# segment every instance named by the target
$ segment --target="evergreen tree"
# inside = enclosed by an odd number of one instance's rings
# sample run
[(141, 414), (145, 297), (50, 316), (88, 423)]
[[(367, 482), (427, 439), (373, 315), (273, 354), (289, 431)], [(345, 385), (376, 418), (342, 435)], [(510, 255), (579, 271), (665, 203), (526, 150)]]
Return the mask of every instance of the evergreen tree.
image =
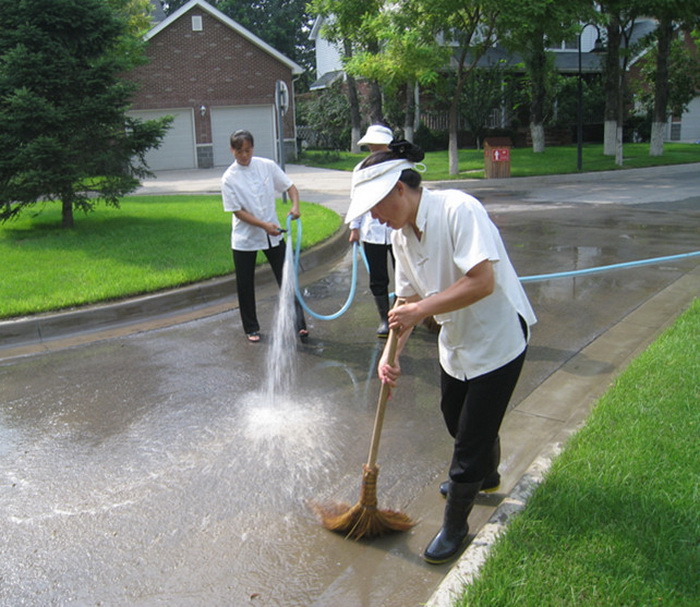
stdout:
[(101, 0), (22, 0), (0, 0), (0, 14), (4, 15), (0, 35), (0, 138), (3, 142), (0, 152), (0, 221), (5, 221), (41, 201), (61, 201), (63, 227), (74, 227), (73, 209), (90, 211), (99, 199), (117, 207), (121, 197), (139, 186), (139, 179), (150, 174), (144, 160), (144, 153), (161, 142), (170, 120), (141, 122), (126, 116), (134, 86), (121, 77), (136, 61), (137, 44), (125, 42), (134, 27), (129, 25), (127, 9), (120, 11)]

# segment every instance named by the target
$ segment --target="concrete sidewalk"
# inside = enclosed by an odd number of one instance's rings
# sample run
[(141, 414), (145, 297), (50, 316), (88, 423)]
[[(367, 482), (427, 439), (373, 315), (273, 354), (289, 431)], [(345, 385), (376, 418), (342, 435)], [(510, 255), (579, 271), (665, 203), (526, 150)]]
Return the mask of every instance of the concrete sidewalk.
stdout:
[[(681, 200), (697, 196), (697, 176), (700, 172), (700, 163), (602, 172), (503, 179), (462, 179), (425, 183), (429, 187), (440, 189), (454, 188), (467, 191), (478, 197), (506, 193), (513, 195), (522, 194), (521, 202), (558, 202), (565, 200), (572, 204), (640, 204)], [(349, 201), (351, 178), (351, 172), (292, 165), (287, 165), (286, 171), (299, 189), (302, 200), (322, 204), (342, 215), (346, 212)], [(223, 166), (214, 169), (159, 172), (155, 179), (146, 180), (136, 194), (189, 194), (196, 193), (219, 194)]]
[[(348, 205), (352, 174), (348, 172), (295, 165), (288, 165), (284, 168), (299, 190), (301, 199), (305, 201), (321, 204), (343, 215)], [(162, 171), (157, 174), (155, 179), (146, 180), (134, 194), (140, 195), (199, 194), (220, 194), (220, 183), (225, 167), (218, 168), (180, 171)]]

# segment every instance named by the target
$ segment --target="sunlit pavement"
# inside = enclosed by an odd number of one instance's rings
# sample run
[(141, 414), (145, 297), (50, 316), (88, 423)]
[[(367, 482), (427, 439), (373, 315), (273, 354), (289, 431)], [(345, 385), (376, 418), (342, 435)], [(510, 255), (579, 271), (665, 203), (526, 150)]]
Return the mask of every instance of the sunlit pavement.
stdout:
[[(39, 327), (0, 322), (0, 555), (0, 604), (383, 606), (443, 604), (451, 589), (443, 583), (451, 566), (427, 566), (419, 555), (440, 524), (444, 502), (436, 489), (445, 476), (451, 448), (439, 414), (435, 336), (422, 327), (413, 335), (402, 362), (404, 374), (387, 410), (379, 457), (379, 506), (401, 509), (420, 522), (411, 532), (367, 542), (352, 542), (321, 529), (308, 506), (309, 500), (358, 501), (362, 466), (368, 451), (378, 388), (374, 367), (382, 345), (373, 335), (377, 320), (364, 269), (360, 264), (357, 298), (347, 313), (334, 321), (310, 319), (312, 342), (289, 349), (296, 365), (292, 389), (271, 399), (265, 390), (268, 374), (277, 289), (267, 282), (258, 291), (264, 341), (256, 345), (245, 343), (232, 294), (219, 293), (180, 310), (174, 305), (140, 314), (132, 308), (124, 319), (116, 306), (88, 331), (79, 314), (45, 318)], [(524, 483), (578, 426), (618, 372), (674, 319), (700, 291), (697, 258), (585, 276), (525, 284), (539, 318), (525, 368), (503, 427), (502, 491), (480, 501), (469, 521), (475, 534), (495, 511), (519, 496)], [(482, 200), (501, 230), (515, 266), (522, 277), (691, 252), (700, 248), (700, 169), (699, 165), (588, 176), (459, 183)], [(299, 277), (309, 306), (324, 315), (337, 311), (350, 291), (351, 254), (341, 249)], [(306, 201), (323, 202), (341, 214), (347, 204), (348, 174), (287, 167)], [(170, 173), (144, 186), (146, 192), (167, 182), (174, 192), (216, 192), (220, 170), (192, 179)], [(483, 542), (479, 541), (457, 566), (467, 571)]]

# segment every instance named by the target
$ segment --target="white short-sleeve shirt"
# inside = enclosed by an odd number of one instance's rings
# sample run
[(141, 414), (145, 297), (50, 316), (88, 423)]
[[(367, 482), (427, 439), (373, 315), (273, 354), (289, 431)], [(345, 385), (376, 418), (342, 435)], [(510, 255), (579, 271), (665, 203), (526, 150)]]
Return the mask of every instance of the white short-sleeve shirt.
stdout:
[(518, 317), (522, 316), (528, 327), (536, 322), (536, 317), (507, 254), (499, 232), (478, 200), (458, 190), (434, 191), (423, 188), (416, 221), (422, 235), (420, 241), (410, 225), (394, 231), (392, 241), (396, 261), (395, 280), (397, 297), (417, 295), (423, 298), (442, 291), (454, 283), (481, 262), (488, 260), (493, 263), (495, 284), (493, 293), (470, 306), (435, 317), (441, 328), (439, 340), (439, 357), (442, 368), (451, 376), (461, 380), (474, 378), (501, 367), (521, 354), (527, 344)]
[(373, 218), (369, 212), (362, 215), (350, 223), (350, 229), (360, 229), (360, 238), (363, 242), (367, 242), (373, 244), (378, 244), (391, 245), (391, 234), (393, 230), (388, 226), (382, 223), (378, 220)]
[[(292, 180), (271, 160), (254, 156), (248, 166), (239, 165), (236, 161), (230, 165), (222, 177), (222, 194), (224, 211), (233, 212), (241, 210), (247, 211), (262, 221), (278, 223), (275, 204), (276, 193), (286, 192), (293, 184)], [(232, 218), (231, 248), (244, 251), (263, 250), (280, 243), (282, 236), (268, 236), (264, 229), (239, 220), (234, 214)]]

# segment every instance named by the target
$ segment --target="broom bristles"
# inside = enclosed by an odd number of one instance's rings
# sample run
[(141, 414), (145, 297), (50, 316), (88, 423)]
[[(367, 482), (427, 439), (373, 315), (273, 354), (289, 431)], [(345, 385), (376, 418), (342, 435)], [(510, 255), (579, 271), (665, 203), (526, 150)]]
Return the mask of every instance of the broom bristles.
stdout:
[(366, 537), (371, 538), (397, 531), (407, 531), (415, 525), (409, 516), (399, 511), (391, 510), (381, 510), (377, 508), (376, 485), (378, 470), (377, 465), (371, 468), (365, 465), (363, 469), (363, 475), (360, 501), (352, 507), (346, 504), (332, 504), (316, 505), (315, 509), (321, 520), (321, 524), (327, 529), (355, 539)]

